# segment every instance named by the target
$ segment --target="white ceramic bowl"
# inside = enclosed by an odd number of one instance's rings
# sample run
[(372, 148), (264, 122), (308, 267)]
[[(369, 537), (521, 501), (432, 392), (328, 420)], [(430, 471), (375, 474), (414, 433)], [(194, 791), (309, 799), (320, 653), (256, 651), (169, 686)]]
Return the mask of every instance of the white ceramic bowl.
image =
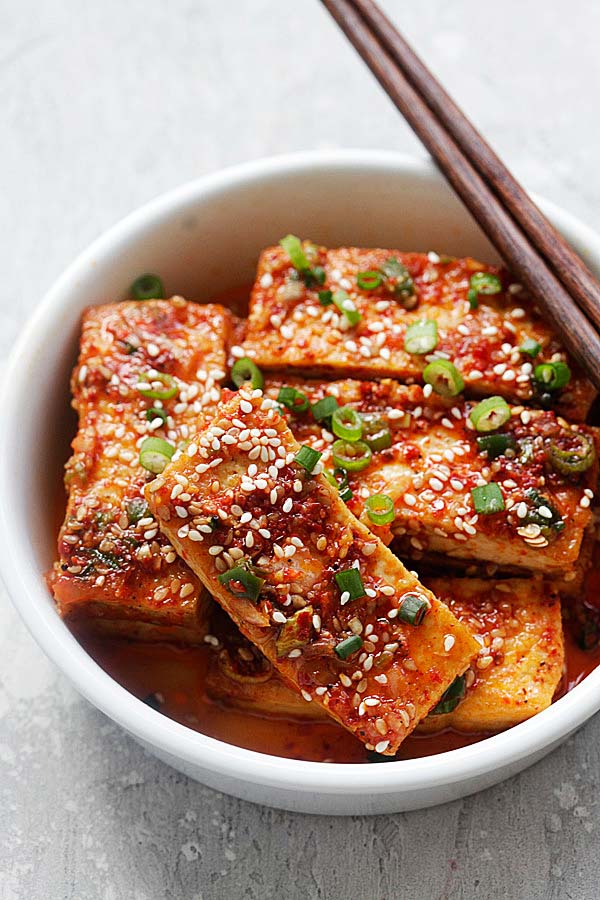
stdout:
[[(222, 171), (176, 189), (135, 212), (94, 243), (69, 268), (44, 298), (13, 352), (0, 405), (0, 497), (1, 571), (14, 603), (40, 646), (85, 697), (156, 755), (188, 775), (212, 787), (248, 800), (299, 811), (328, 814), (382, 813), (423, 807), (458, 798), (498, 782), (544, 756), (600, 708), (600, 668), (542, 714), (497, 736), (438, 756), (378, 765), (325, 764), (281, 759), (235, 747), (195, 732), (155, 712), (111, 679), (82, 649), (56, 614), (43, 577), (54, 557), (56, 536), (53, 512), (75, 422), (69, 410), (68, 376), (75, 358), (81, 311), (88, 305), (119, 299), (140, 271), (159, 271), (168, 291), (206, 300), (225, 289), (251, 281), (259, 250), (290, 231), (329, 245), (389, 246), (412, 250), (434, 249), (495, 261), (496, 254), (438, 172), (428, 163), (393, 154), (368, 151), (339, 151), (293, 155), (259, 161)], [(543, 201), (544, 210), (598, 274), (600, 267), (600, 238), (573, 217)]]

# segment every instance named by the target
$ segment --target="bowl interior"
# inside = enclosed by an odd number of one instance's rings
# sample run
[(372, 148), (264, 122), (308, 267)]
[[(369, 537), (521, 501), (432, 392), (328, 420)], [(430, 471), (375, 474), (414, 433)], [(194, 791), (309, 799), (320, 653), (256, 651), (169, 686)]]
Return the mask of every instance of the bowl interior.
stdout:
[[(290, 231), (328, 245), (378, 246), (411, 250), (434, 250), (496, 262), (499, 256), (436, 170), (426, 163), (388, 154), (350, 152), (331, 154), (308, 154), (250, 164), (180, 188), (130, 216), (98, 241), (76, 261), (47, 296), (14, 353), (2, 408), (4, 421), (0, 441), (3, 535), (10, 545), (4, 575), (23, 616), (49, 654), (62, 666), (66, 655), (80, 653), (69, 633), (57, 616), (41, 575), (53, 564), (56, 533), (63, 507), (62, 472), (76, 424), (69, 405), (69, 374), (76, 357), (80, 317), (85, 306), (124, 298), (133, 278), (149, 270), (162, 276), (168, 292), (205, 302), (221, 292), (251, 282), (260, 250)], [(600, 269), (600, 241), (579, 223), (545, 203), (547, 212), (597, 274)]]

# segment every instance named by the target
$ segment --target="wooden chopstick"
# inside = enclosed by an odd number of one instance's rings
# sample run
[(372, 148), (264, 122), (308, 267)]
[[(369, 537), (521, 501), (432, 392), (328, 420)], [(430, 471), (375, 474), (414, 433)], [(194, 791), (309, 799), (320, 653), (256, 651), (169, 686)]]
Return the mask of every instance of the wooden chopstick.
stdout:
[(321, 0), (433, 157), (448, 180), (488, 237), (549, 318), (566, 347), (585, 370), (596, 388), (600, 389), (600, 337), (593, 326), (525, 233), (455, 141), (405, 75), (394, 59), (351, 0)]
[(600, 285), (581, 259), (543, 214), (493, 150), (383, 12), (373, 0), (353, 0), (354, 5), (415, 89), (482, 176), (499, 197), (534, 245), (596, 327), (600, 330)]

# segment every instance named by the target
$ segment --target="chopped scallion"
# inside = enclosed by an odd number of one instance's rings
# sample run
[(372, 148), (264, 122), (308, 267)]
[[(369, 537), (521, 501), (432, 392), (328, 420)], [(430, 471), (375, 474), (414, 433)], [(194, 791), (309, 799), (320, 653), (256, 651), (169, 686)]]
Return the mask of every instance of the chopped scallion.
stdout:
[(357, 568), (349, 568), (351, 569), (341, 571), (335, 574), (335, 579), (341, 594), (348, 593), (350, 601), (362, 598), (365, 594), (365, 592), (360, 573)]
[(295, 462), (301, 466), (310, 474), (312, 474), (315, 467), (323, 454), (306, 445), (305, 445), (300, 447), (300, 449), (295, 457)]
[(330, 484), (334, 487), (338, 489), (339, 495), (344, 502), (348, 502), (353, 496), (353, 492), (349, 486), (348, 477), (348, 473), (343, 468), (337, 467), (331, 472), (326, 471), (323, 473)]
[(542, 348), (541, 344), (537, 341), (531, 338), (527, 338), (522, 343), (519, 348), (520, 352), (528, 356), (533, 359), (539, 354)]
[(348, 471), (360, 471), (366, 467), (370, 463), (372, 456), (372, 452), (369, 446), (363, 441), (357, 441), (351, 442), (340, 439), (335, 441), (332, 447), (332, 458), (335, 466), (344, 468)]
[(171, 399), (176, 396), (179, 390), (177, 383), (171, 375), (165, 373), (155, 372), (139, 375), (137, 389), (142, 396), (163, 401)]
[(163, 439), (156, 437), (149, 437), (144, 439), (140, 447), (139, 462), (144, 468), (154, 474), (158, 474), (162, 473), (175, 452), (175, 448)]
[(312, 415), (317, 422), (323, 422), (331, 417), (338, 408), (338, 403), (335, 397), (330, 396), (326, 396), (312, 405), (311, 408)]
[(465, 696), (466, 692), (466, 682), (464, 676), (458, 676), (446, 690), (436, 705), (428, 715), (433, 716), (448, 714), (454, 710)]
[(332, 432), (338, 437), (348, 441), (356, 441), (360, 439), (363, 431), (363, 424), (361, 416), (355, 410), (348, 406), (344, 406), (335, 410), (332, 415)]
[(486, 515), (495, 514), (504, 510), (505, 506), (503, 494), (498, 484), (494, 482), (487, 484), (481, 485), (471, 489), (471, 496), (476, 513)]
[(499, 428), (511, 419), (511, 411), (506, 401), (502, 397), (494, 396), (485, 399), (476, 405), (471, 411), (469, 415), (469, 419), (479, 433), (494, 431)]
[(370, 270), (368, 271), (358, 272), (356, 278), (357, 285), (361, 290), (370, 291), (377, 289), (383, 283), (383, 277), (381, 273), (375, 270)]
[(363, 420), (363, 439), (374, 453), (388, 448), (392, 446), (392, 436), (387, 421), (383, 418), (376, 414), (366, 414), (362, 416)]
[(492, 460), (503, 454), (509, 449), (516, 449), (516, 441), (512, 434), (488, 434), (477, 438), (476, 440), (479, 451), (487, 453), (488, 459)]
[(424, 596), (414, 592), (408, 592), (401, 597), (398, 612), (398, 617), (403, 621), (416, 626), (421, 624), (430, 607), (429, 601)]
[(237, 566), (218, 576), (218, 581), (227, 588), (228, 591), (236, 597), (247, 599), (254, 602), (258, 599), (261, 590), (265, 580), (260, 578), (250, 571), (244, 566)]
[(374, 494), (366, 499), (365, 504), (370, 521), (374, 524), (379, 526), (388, 524), (393, 522), (395, 516), (393, 500), (387, 494)]
[(336, 645), (334, 649), (336, 654), (340, 659), (345, 660), (351, 655), (361, 649), (363, 642), (360, 636), (356, 635), (351, 635)]
[(404, 342), (404, 347), (407, 353), (418, 355), (424, 355), (434, 350), (438, 342), (438, 338), (437, 321), (429, 319), (422, 319), (412, 323), (407, 327)]
[(151, 273), (146, 273), (135, 280), (131, 286), (130, 291), (132, 297), (136, 300), (142, 301), (153, 299), (160, 299), (164, 298), (164, 288), (161, 279), (157, 276)]
[(164, 409), (155, 407), (150, 407), (146, 412), (146, 419), (151, 422), (158, 418), (162, 421), (163, 425), (167, 422), (168, 417)]
[(309, 406), (309, 401), (305, 394), (292, 387), (286, 386), (280, 388), (277, 401), (291, 411), (297, 413), (301, 413), (306, 412)]
[(246, 357), (236, 360), (231, 371), (231, 378), (235, 386), (239, 388), (246, 382), (250, 381), (253, 389), (258, 389), (262, 390), (264, 386), (264, 378), (261, 371), (251, 359)]
[(346, 318), (349, 323), (353, 326), (359, 323), (362, 317), (355, 304), (345, 290), (340, 289), (333, 294), (332, 298), (335, 305), (338, 309)]
[(534, 374), (534, 380), (542, 387), (546, 390), (551, 391), (561, 389), (569, 383), (571, 376), (571, 371), (568, 365), (560, 360), (556, 362), (544, 363), (535, 367)]
[(470, 279), (470, 288), (478, 294), (491, 295), (502, 292), (502, 285), (499, 277), (493, 274), (484, 272), (477, 272), (472, 275)]
[(280, 240), (280, 244), (286, 252), (292, 264), (297, 270), (301, 271), (309, 268), (309, 261), (302, 247), (302, 243), (298, 237), (291, 234), (289, 234)]
[(323, 290), (318, 292), (318, 296), (320, 305), (325, 307), (333, 304), (333, 292), (330, 290)]
[(423, 378), (426, 383), (431, 385), (435, 393), (443, 397), (452, 397), (460, 394), (464, 387), (464, 381), (461, 374), (454, 364), (447, 360), (443, 359), (436, 359), (427, 365), (423, 371)]

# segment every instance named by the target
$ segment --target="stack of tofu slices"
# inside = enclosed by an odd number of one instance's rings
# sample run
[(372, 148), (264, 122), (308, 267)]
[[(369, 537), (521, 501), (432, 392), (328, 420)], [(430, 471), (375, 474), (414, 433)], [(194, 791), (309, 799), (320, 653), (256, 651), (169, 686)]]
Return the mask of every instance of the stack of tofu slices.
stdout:
[(260, 714), (340, 722), (374, 752), (392, 757), (413, 729), (489, 733), (522, 721), (549, 706), (564, 674), (562, 608), (580, 596), (594, 556), (593, 503), (597, 474), (595, 429), (585, 424), (595, 393), (522, 289), (506, 272), (468, 259), (376, 249), (326, 249), (290, 236), (261, 253), (247, 319), (237, 319), (224, 307), (174, 298), (131, 301), (91, 308), (84, 317), (80, 357), (71, 383), (80, 425), (66, 473), (69, 508), (59, 538), (59, 558), (49, 578), (60, 614), (78, 626), (131, 639), (206, 643), (215, 656), (205, 689), (216, 700)]

